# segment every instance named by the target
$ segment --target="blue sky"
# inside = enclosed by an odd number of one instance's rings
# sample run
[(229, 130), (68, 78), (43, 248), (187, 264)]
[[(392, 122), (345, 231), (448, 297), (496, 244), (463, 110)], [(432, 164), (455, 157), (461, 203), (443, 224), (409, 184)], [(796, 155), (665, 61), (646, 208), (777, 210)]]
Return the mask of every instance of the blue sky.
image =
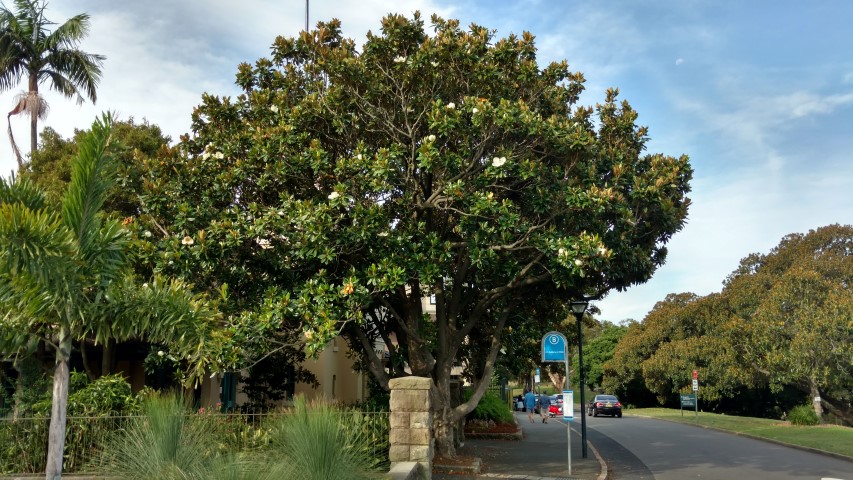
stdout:
[[(581, 104), (601, 102), (605, 88), (616, 87), (640, 114), (638, 122), (650, 128), (649, 151), (673, 155), (688, 154), (695, 169), (689, 224), (670, 241), (668, 263), (647, 283), (609, 296), (597, 304), (606, 320), (642, 319), (667, 293), (690, 291), (702, 295), (720, 290), (723, 279), (751, 252), (767, 253), (785, 235), (834, 223), (853, 224), (853, 27), (853, 1), (833, 0), (808, 2), (791, 0), (648, 1), (632, 0), (498, 2), (481, 0), (458, 1), (378, 0), (339, 2), (313, 0), (309, 14), (312, 26), (320, 19), (340, 18), (346, 35), (361, 41), (368, 29), (378, 30), (380, 17), (389, 12), (410, 13), (419, 9), (427, 19), (431, 13), (496, 29), (499, 37), (528, 30), (537, 37), (540, 65), (563, 59), (588, 79)], [(237, 95), (233, 81), (237, 64), (266, 56), (275, 35), (295, 35), (304, 27), (304, 1), (150, 0), (146, 2), (105, 2), (101, 0), (52, 1), (47, 16), (57, 22), (84, 11), (91, 14), (92, 30), (82, 49), (107, 56), (97, 105), (79, 105), (48, 93), (51, 111), (44, 124), (69, 137), (75, 128), (87, 128), (100, 111), (110, 110), (157, 124), (174, 139), (189, 130), (191, 109), (200, 102), (201, 94)], [(9, 173), (15, 165), (5, 134), (0, 139), (0, 172)], [(28, 122), (22, 119), (11, 120), (19, 144), (28, 145)], [(0, 95), (0, 101), (11, 109), (14, 96), (24, 85)]]

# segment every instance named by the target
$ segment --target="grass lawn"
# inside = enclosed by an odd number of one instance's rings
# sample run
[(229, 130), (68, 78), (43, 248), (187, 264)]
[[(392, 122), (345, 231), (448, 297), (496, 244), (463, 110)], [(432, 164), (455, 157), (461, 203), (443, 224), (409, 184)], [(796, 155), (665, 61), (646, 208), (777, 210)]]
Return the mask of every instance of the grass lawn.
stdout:
[(810, 426), (794, 426), (782, 421), (778, 420), (731, 416), (704, 412), (699, 412), (698, 418), (692, 410), (685, 410), (682, 415), (681, 410), (658, 408), (626, 409), (625, 414), (651, 417), (689, 424), (699, 425), (717, 429), (745, 434), (756, 437), (770, 439), (789, 444), (813, 448), (838, 454), (853, 458), (853, 428), (832, 425)]

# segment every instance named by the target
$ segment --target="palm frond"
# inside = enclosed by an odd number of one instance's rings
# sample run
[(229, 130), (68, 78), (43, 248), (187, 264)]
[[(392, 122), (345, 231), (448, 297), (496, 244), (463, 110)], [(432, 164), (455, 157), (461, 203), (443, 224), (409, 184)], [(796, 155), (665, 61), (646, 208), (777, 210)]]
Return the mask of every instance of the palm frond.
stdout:
[(113, 183), (112, 163), (106, 152), (109, 143), (112, 120), (110, 114), (104, 114), (102, 118), (94, 122), (91, 130), (80, 142), (78, 154), (72, 163), (72, 178), (62, 204), (62, 217), (73, 232), (82, 256), (88, 256), (87, 252), (97, 244), (97, 232), (100, 226), (99, 212), (104, 202), (107, 192)]
[(111, 220), (104, 223), (92, 238), (93, 241), (89, 249), (80, 253), (87, 267), (87, 273), (93, 277), (101, 280), (98, 286), (106, 288), (108, 279), (120, 278), (120, 273), (126, 266), (126, 251), (129, 241), (127, 232), (119, 222)]
[(46, 38), (44, 43), (47, 50), (53, 51), (59, 49), (68, 48), (75, 49), (82, 39), (86, 37), (89, 31), (89, 14), (83, 13), (70, 18), (51, 32)]
[(105, 321), (111, 323), (102, 332), (109, 330), (116, 339), (123, 339), (144, 337), (153, 342), (166, 344), (183, 359), (192, 364), (193, 370), (190, 376), (201, 377), (209, 363), (208, 349), (213, 348), (212, 333), (219, 317), (214, 306), (205, 295), (193, 293), (189, 285), (178, 280), (169, 280), (156, 276), (142, 284), (135, 278), (129, 276), (112, 285), (107, 295), (108, 299), (103, 317)]
[(0, 204), (14, 203), (18, 203), (22, 204), (31, 210), (40, 210), (45, 207), (46, 196), (40, 188), (28, 178), (18, 178), (13, 175), (10, 181), (4, 178), (0, 178)]
[(0, 244), (4, 245), (0, 253), (0, 301), (35, 317), (44, 315), (48, 311), (63, 308), (61, 303), (74, 296), (79, 289), (76, 284), (76, 263), (73, 259), (76, 249), (71, 232), (56, 215), (42, 210), (31, 210), (21, 203), (0, 203)]
[(91, 54), (76, 50), (61, 50), (52, 52), (45, 57), (45, 65), (51, 67), (40, 70), (39, 75), (40, 80), (46, 78), (50, 79), (50, 88), (61, 93), (69, 98), (76, 93), (81, 99), (84, 93), (93, 103), (97, 100), (96, 90), (102, 74), (101, 67), (105, 59), (103, 55)]

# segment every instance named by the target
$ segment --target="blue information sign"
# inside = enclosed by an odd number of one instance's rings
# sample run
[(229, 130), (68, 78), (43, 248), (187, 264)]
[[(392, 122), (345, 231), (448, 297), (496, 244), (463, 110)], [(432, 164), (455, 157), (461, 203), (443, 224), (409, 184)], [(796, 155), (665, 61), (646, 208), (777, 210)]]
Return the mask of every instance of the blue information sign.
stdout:
[(542, 362), (563, 362), (567, 361), (567, 342), (565, 336), (558, 332), (552, 331), (544, 335), (542, 339)]

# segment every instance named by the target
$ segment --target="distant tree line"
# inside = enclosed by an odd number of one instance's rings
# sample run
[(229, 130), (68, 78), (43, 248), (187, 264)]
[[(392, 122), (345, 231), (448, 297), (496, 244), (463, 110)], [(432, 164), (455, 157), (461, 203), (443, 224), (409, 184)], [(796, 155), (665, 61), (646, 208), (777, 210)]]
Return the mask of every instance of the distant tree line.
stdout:
[(853, 302), (851, 287), (853, 276), (853, 225), (830, 225), (802, 234), (788, 234), (770, 253), (748, 255), (725, 281), (721, 292), (703, 296), (687, 293), (671, 294), (657, 304), (642, 322), (630, 324), (619, 341), (611, 358), (603, 366), (600, 388), (620, 395), (627, 403), (639, 406), (663, 405), (678, 406), (678, 393), (690, 393), (693, 370), (699, 371), (699, 402), (706, 410), (777, 418), (798, 404), (811, 404), (818, 416), (827, 415), (853, 426)]

